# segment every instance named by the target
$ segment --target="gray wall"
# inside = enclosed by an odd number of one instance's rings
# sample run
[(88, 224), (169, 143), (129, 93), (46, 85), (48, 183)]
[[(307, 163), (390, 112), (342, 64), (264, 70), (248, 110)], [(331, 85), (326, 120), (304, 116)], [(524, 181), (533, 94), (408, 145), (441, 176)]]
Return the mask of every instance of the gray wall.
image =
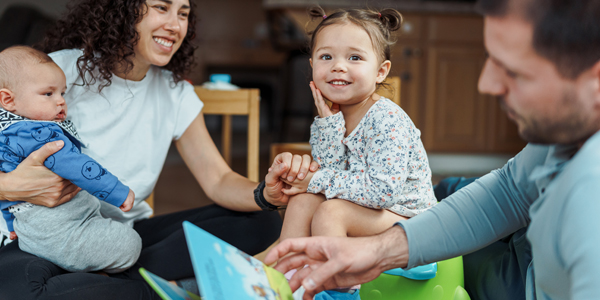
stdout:
[(0, 3), (0, 15), (3, 14), (6, 8), (13, 4), (28, 4), (38, 8), (45, 14), (52, 17), (57, 18), (66, 10), (66, 5), (70, 0), (2, 0)]

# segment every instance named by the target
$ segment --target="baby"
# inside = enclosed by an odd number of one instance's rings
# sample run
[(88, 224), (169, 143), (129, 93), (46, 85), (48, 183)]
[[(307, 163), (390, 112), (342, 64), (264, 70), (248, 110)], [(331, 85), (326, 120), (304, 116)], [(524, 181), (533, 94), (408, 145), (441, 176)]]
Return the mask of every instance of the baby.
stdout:
[(70, 272), (103, 271), (109, 273), (121, 272), (132, 266), (138, 259), (141, 249), (141, 239), (133, 228), (101, 216), (99, 199), (128, 211), (132, 208), (135, 196), (133, 192), (93, 159), (81, 152), (82, 144), (73, 124), (67, 120), (67, 107), (63, 96), (67, 88), (65, 75), (48, 55), (27, 46), (16, 46), (5, 49), (0, 55), (0, 172), (11, 172), (32, 152), (49, 142), (63, 140), (64, 147), (46, 159), (44, 165), (53, 172), (77, 185), (83, 189), (71, 201), (53, 208), (35, 205), (30, 203), (0, 200), (0, 206), (12, 240), (17, 239), (20, 249), (50, 261)]

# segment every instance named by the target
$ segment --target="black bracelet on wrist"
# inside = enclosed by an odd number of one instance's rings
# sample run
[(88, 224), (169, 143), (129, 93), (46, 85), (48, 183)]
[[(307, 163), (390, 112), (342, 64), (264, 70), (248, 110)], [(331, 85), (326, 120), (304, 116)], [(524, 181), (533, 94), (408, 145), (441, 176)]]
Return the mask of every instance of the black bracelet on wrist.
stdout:
[(266, 186), (265, 181), (262, 181), (254, 191), (254, 199), (257, 205), (264, 211), (271, 211), (276, 210), (279, 208), (278, 207), (268, 202), (265, 198), (263, 192), (264, 192), (265, 184)]

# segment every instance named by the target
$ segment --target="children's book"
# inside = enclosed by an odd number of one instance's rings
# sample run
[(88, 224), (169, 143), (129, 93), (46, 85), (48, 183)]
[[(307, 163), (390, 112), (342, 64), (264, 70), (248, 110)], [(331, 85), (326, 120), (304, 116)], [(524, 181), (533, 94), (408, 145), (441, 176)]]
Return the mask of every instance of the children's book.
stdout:
[[(184, 231), (195, 275), (201, 295), (201, 300), (248, 300), (252, 299), (261, 300), (293, 300), (292, 292), (283, 274), (270, 267), (265, 265), (260, 261), (232, 246), (191, 223), (187, 221), (183, 223)], [(157, 276), (141, 268), (140, 272), (158, 294), (165, 300), (178, 300), (185, 299), (196, 300), (200, 298)]]
[(167, 300), (203, 300), (199, 296), (187, 291), (172, 283), (148, 271), (143, 268), (140, 268), (139, 271), (144, 279), (148, 282), (151, 287), (155, 290), (162, 299)]

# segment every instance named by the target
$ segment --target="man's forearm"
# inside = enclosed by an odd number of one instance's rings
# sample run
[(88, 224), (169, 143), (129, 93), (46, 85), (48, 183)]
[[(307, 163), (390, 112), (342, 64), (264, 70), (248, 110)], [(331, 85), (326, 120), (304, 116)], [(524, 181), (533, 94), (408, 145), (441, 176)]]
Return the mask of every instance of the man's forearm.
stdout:
[(383, 271), (395, 268), (405, 268), (408, 262), (409, 254), (406, 234), (404, 230), (401, 226), (395, 225), (381, 234), (375, 237), (378, 241), (373, 245), (379, 249), (377, 249), (380, 259), (379, 265)]
[(454, 257), (477, 250), (529, 224), (528, 210), (531, 204), (538, 196), (537, 186), (529, 181), (529, 176), (536, 167), (544, 164), (549, 152), (549, 147), (540, 145), (529, 145), (501, 169), (495, 170), (451, 195), (429, 210), (410, 219), (399, 222), (406, 232), (408, 242), (410, 258), (408, 264), (408, 268)]

